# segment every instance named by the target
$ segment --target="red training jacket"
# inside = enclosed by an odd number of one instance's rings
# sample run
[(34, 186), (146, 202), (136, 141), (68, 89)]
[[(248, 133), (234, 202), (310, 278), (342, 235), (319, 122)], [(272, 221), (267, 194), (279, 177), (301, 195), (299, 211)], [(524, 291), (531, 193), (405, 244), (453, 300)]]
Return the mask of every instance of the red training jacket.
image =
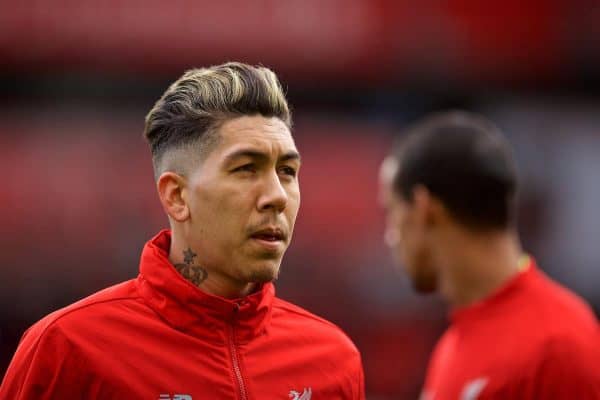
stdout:
[(600, 327), (591, 309), (579, 298), (544, 275), (531, 260), (527, 269), (512, 279), (496, 293), (485, 300), (474, 305), (457, 310), (452, 314), (452, 324), (436, 346), (430, 365), (422, 399), (429, 400), (459, 399), (464, 400), (600, 400)]
[(274, 285), (264, 284), (261, 290), (242, 299), (232, 301), (205, 293), (183, 278), (168, 261), (170, 231), (163, 231), (145, 245), (141, 258), (140, 273), (137, 278), (106, 289), (47, 316), (32, 326), (24, 335), (3, 380), (0, 390), (0, 399), (140, 399), (185, 400), (230, 399), (234, 400), (283, 399), (301, 400), (320, 399), (364, 399), (363, 374), (359, 352), (345, 334), (334, 325), (300, 308), (275, 297)]

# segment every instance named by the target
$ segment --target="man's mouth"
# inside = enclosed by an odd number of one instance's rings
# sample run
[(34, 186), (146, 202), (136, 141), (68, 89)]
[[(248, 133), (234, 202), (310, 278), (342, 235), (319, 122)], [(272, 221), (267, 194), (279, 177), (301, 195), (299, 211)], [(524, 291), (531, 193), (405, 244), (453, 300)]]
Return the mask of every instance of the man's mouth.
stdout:
[(266, 228), (256, 232), (251, 235), (252, 238), (266, 241), (270, 242), (285, 241), (286, 236), (282, 230), (278, 228)]

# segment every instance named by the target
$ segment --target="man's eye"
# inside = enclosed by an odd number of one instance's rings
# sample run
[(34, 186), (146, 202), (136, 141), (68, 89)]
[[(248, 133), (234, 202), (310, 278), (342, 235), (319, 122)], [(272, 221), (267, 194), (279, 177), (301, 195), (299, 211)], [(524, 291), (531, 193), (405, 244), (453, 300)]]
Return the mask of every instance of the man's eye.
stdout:
[(288, 166), (285, 166), (280, 168), (280, 172), (282, 172), (282, 173), (290, 176), (295, 177), (297, 173), (296, 169), (293, 168)]
[(233, 172), (255, 172), (255, 166), (252, 164), (246, 164), (233, 169), (232, 173)]

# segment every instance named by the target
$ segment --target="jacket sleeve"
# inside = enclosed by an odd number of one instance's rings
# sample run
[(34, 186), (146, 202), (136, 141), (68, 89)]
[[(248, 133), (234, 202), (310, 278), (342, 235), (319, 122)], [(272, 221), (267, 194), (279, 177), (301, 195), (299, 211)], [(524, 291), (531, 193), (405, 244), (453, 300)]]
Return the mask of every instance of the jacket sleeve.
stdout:
[(77, 393), (78, 380), (73, 376), (76, 366), (67, 366), (71, 350), (71, 346), (57, 326), (40, 321), (29, 329), (23, 336), (3, 379), (0, 389), (0, 399), (5, 400), (69, 398), (69, 394)]

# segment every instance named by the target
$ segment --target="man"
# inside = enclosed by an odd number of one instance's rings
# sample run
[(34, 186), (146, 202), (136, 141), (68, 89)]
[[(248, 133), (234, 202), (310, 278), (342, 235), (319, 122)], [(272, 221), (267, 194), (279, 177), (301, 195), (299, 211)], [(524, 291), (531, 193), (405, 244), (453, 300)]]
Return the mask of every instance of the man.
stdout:
[(271, 70), (235, 63), (188, 71), (169, 88), (146, 117), (145, 135), (151, 147), (158, 195), (172, 228), (159, 233), (143, 247), (139, 277), (102, 291), (42, 319), (25, 333), (0, 389), (0, 399), (214, 399), (260, 399), (364, 399), (363, 373), (358, 352), (350, 340), (334, 325), (274, 296), (273, 280), (277, 278), (282, 257), (289, 244), (300, 202), (298, 176), (300, 157), (290, 132), (292, 118), (278, 79)]
[(548, 278), (521, 249), (516, 229), (516, 168), (509, 146), (496, 127), (480, 116), (462, 112), (448, 112), (430, 116), (410, 127), (392, 155), (383, 162), (381, 170), (382, 195), (387, 211), (386, 241), (401, 261), (416, 290), (423, 293), (439, 291), (452, 308), (451, 325), (437, 344), (431, 359), (422, 398), (429, 400), (454, 399), (600, 399), (599, 325), (590, 308), (577, 296)]

